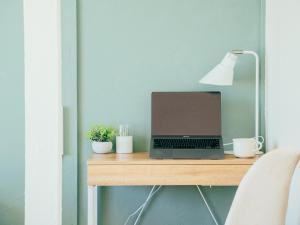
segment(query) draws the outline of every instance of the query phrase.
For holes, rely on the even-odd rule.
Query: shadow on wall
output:
[[[13,203],[13,201],[12,201],[10,206],[0,204],[0,224],[3,225],[23,225],[24,223],[24,215],[23,217],[24,212],[23,211],[21,206],[20,208],[20,205],[24,206],[24,202],[21,200],[25,197],[19,197],[21,198]]]

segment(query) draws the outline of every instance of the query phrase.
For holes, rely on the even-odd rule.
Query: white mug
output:
[[[263,144],[264,140],[262,136],[258,137],[262,139],[262,141],[256,140],[256,138],[237,138],[233,139],[233,152],[236,157],[243,158],[254,157],[258,152],[258,151],[262,149]]]
[[[132,153],[133,151],[133,137],[131,136],[117,136],[116,139],[116,152],[122,154]]]

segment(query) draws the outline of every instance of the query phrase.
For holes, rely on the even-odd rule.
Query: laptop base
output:
[[[155,159],[211,159],[213,160],[224,159],[224,153],[223,149],[216,149],[212,150],[202,149],[166,149],[153,149],[151,150],[150,151],[150,158]]]
[[[222,137],[202,137],[204,138],[190,137],[186,138],[182,137],[159,137],[157,136],[152,138],[151,143],[150,154],[150,158],[157,159],[224,159],[224,151],[223,146]]]

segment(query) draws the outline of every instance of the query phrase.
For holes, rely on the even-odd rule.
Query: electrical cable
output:
[[[133,212],[133,213],[129,215],[124,224],[125,225],[127,225],[131,217],[132,217],[140,211],[140,209],[145,205],[143,204],[141,205],[140,206],[136,211]]]
[[[138,222],[147,204],[152,197],[153,195],[151,192],[151,195],[149,195],[145,202],[144,206],[143,207],[140,211],[141,212],[137,215],[139,216],[137,217],[135,222],[134,225],[137,225]],[[155,190],[157,191],[161,188],[159,187]]]
[[[234,155],[233,151],[231,150],[226,150],[225,149],[224,154],[230,155]],[[265,141],[263,136],[259,136],[257,137],[258,141],[257,139],[258,142],[260,137],[261,139],[261,143],[263,144]],[[223,144],[224,148],[226,146],[233,145],[233,142],[229,143],[227,143]],[[263,151],[257,151],[256,155],[257,153],[258,155],[263,154]],[[253,139],[256,139],[256,137],[253,137]]]
[[[153,186],[146,199],[135,211],[128,216],[124,224],[125,225],[127,225],[131,218],[138,213],[139,213],[134,223],[134,225],[138,225],[137,224],[146,206],[151,199],[159,190],[162,186],[158,186],[156,189],[156,186]],[[215,225],[219,225],[208,203],[200,187],[201,186],[196,185],[197,189],[201,196],[215,224]]]
[[[197,188],[207,208],[215,224],[215,225],[219,225],[209,205],[207,202],[205,197],[202,191],[198,185],[196,185]]]
[[[266,142],[265,141],[263,136],[258,136],[258,139],[261,138],[262,139],[261,142],[262,143]],[[229,143],[226,143],[222,145],[224,146],[233,145],[233,142]],[[253,139],[256,139],[256,137],[253,137]],[[258,141],[260,140],[256,140]]]
[[[127,225],[129,221],[132,217],[138,213],[139,213],[139,214],[135,221],[134,225],[136,225],[140,218],[143,212],[145,207],[150,200],[158,191],[162,186],[158,186],[158,188],[155,184],[155,186],[153,186],[146,199],[134,212],[129,215],[124,224],[125,225]]]
[[[224,144],[223,145],[223,146],[232,145],[234,143],[226,143]]]

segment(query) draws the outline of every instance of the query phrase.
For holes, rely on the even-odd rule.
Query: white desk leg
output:
[[[97,225],[97,212],[98,214],[97,205],[97,186],[88,186],[88,225]]]

